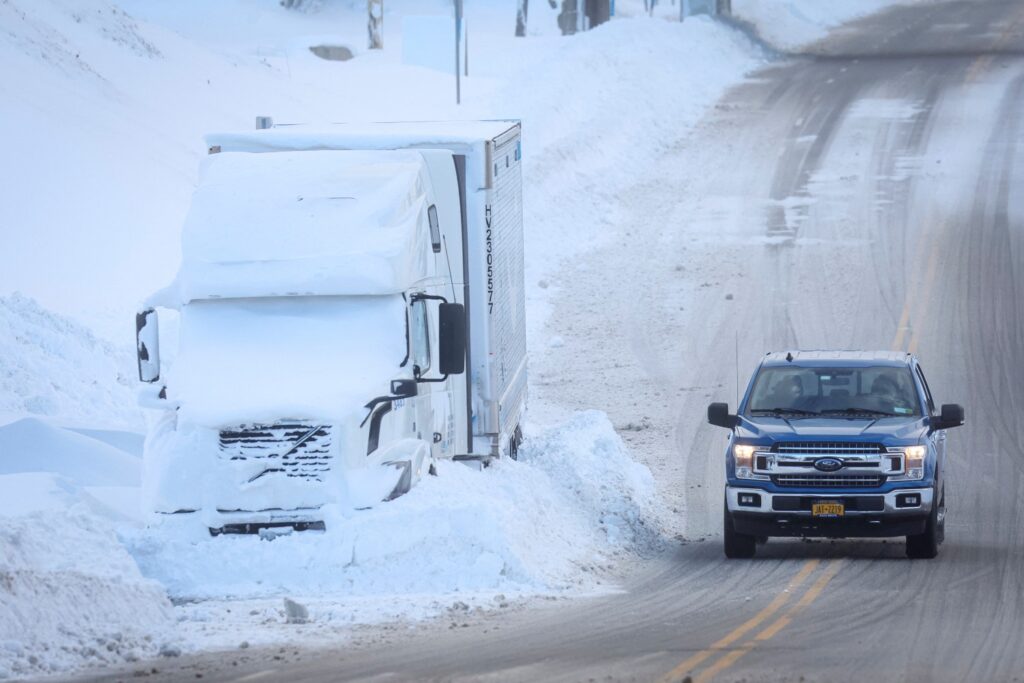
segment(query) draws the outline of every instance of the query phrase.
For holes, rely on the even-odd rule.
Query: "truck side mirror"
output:
[[[462,374],[465,370],[466,346],[466,321],[464,305],[455,303],[440,303],[439,308],[439,358],[440,366],[439,370],[442,375],[455,375]]]
[[[738,420],[736,415],[729,414],[728,403],[712,403],[708,406],[707,413],[707,418],[709,423],[715,426],[731,429],[735,427]]]
[[[156,311],[151,308],[136,314],[136,332],[139,381],[147,383],[153,383],[158,381],[160,377],[159,336],[158,317]]]
[[[961,426],[963,425],[965,420],[963,407],[958,404],[942,404],[939,418],[932,418],[931,424],[932,430],[941,430]]]

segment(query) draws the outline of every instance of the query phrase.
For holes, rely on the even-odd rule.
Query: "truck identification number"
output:
[[[486,238],[486,255],[487,277],[487,303],[489,315],[493,313],[494,302],[493,301],[494,289],[493,266],[493,241],[492,218],[492,210],[490,205],[486,205],[485,210]]]

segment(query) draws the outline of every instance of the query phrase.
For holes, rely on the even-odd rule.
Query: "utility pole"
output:
[[[463,0],[454,0],[455,8],[455,71],[456,93],[456,103],[461,104],[460,55],[460,47],[463,11]]]
[[[383,0],[367,0],[368,18],[368,45],[369,49],[383,49]]]
[[[515,35],[517,37],[526,37],[528,11],[528,0],[517,0],[517,13]]]

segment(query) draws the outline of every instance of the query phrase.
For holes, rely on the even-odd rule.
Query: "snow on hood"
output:
[[[398,293],[426,276],[429,232],[426,212],[429,200],[429,180],[421,154],[408,151],[308,151],[267,153],[218,153],[206,158],[183,230],[182,243],[183,260],[177,283],[181,304],[196,299],[277,296]]]
[[[400,295],[365,297],[292,297],[267,299],[196,301],[182,308],[180,354],[168,374],[168,398],[181,404],[180,417],[210,427],[288,419],[317,419],[327,421],[352,414],[373,397],[388,393],[390,380],[399,376],[405,352],[405,303]]]

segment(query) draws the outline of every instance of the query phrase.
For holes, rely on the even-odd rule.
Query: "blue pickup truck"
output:
[[[728,558],[753,558],[757,543],[772,537],[906,537],[906,555],[911,558],[935,558],[944,536],[946,430],[964,423],[963,407],[947,403],[937,410],[918,358],[905,352],[794,351],[766,354],[756,370],[735,415],[724,402],[708,406],[708,422],[731,431],[727,452],[724,518],[724,551]]]

